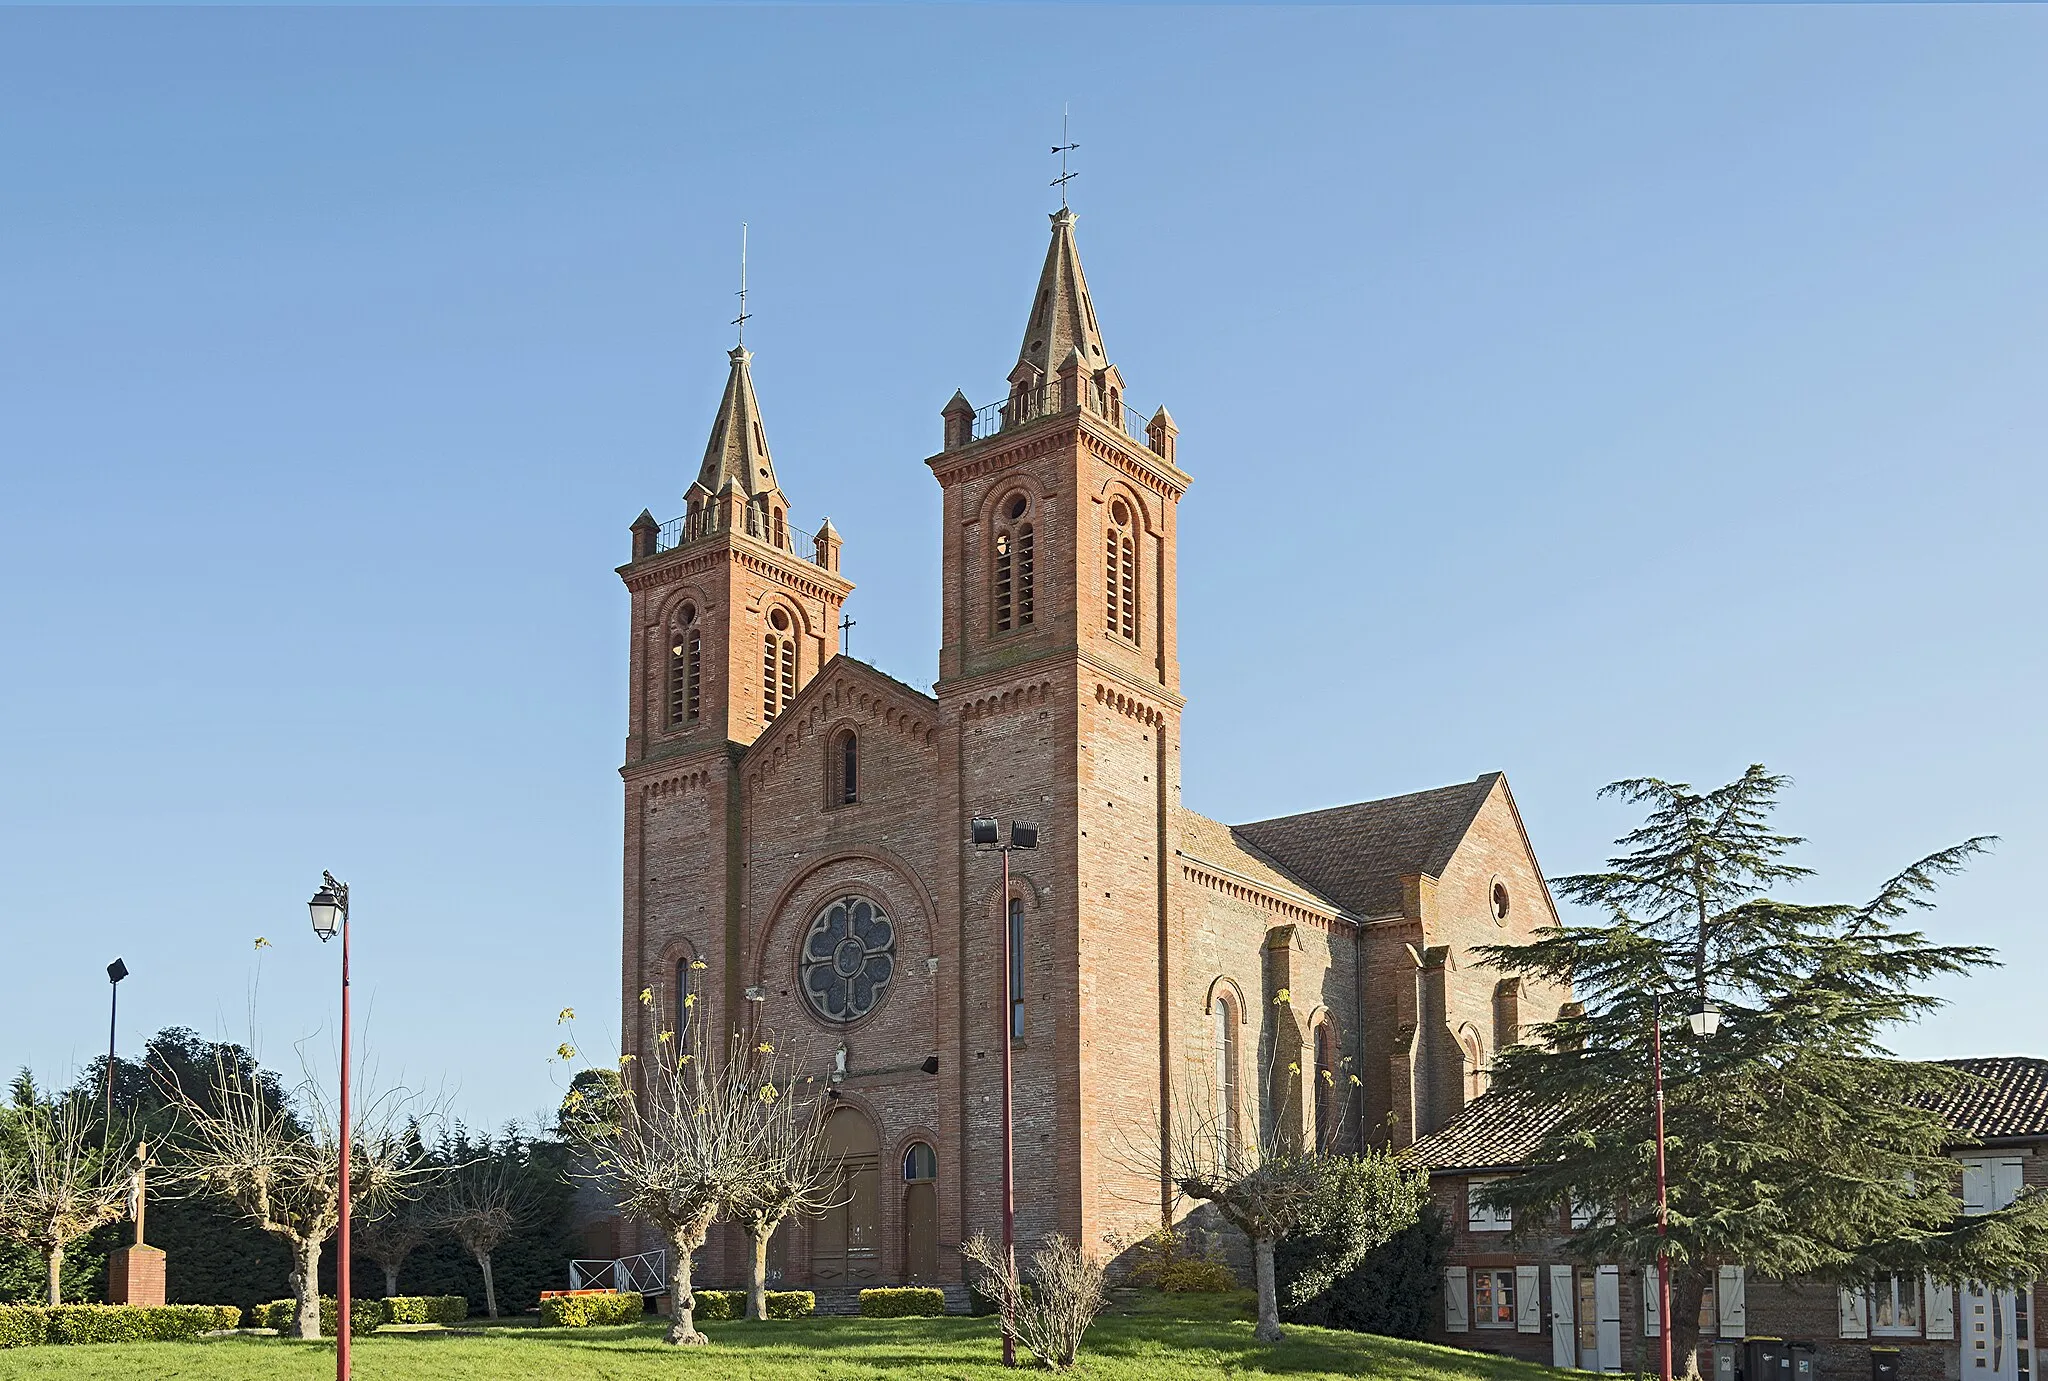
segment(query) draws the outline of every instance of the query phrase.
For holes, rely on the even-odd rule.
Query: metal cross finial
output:
[[[1063,211],[1067,206],[1067,184],[1079,173],[1075,171],[1069,171],[1067,164],[1067,154],[1081,146],[1069,140],[1069,114],[1067,105],[1063,103],[1062,124],[1062,143],[1052,147],[1051,152],[1060,158],[1060,175],[1050,185],[1058,187],[1061,193]]]
[[[842,653],[850,656],[850,630],[856,626],[856,621],[848,617],[842,617],[839,627],[842,635]]]
[[[744,345],[744,324],[750,317],[746,305],[748,291],[747,284],[747,223],[742,222],[741,286],[737,294],[740,300],[740,313],[732,322],[738,330],[738,343]]]

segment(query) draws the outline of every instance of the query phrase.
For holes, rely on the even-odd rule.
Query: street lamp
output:
[[[1662,1004],[1663,992],[1653,992],[1653,1045],[1655,1129],[1658,1200],[1659,1271],[1660,1381],[1672,1381],[1673,1374],[1670,1272],[1668,1248],[1668,1201],[1665,1146],[1665,1102],[1662,1051]],[[1689,1014],[1688,1023],[1695,1036],[1706,1038],[1718,1033],[1723,1015],[1715,1005],[1702,996],[1699,1009]]]
[[[352,1168],[350,1086],[350,1061],[349,888],[324,871],[322,885],[308,904],[312,927],[324,944],[339,932],[342,940],[339,1130],[338,1240],[337,1257],[337,1381],[349,1381],[351,1374],[351,1282],[350,1181]]]
[[[106,969],[110,984],[110,1029],[106,1084],[106,1115],[103,1139],[103,1151],[110,1142],[112,1119],[112,1103],[116,1054],[116,1039],[118,1000],[118,984],[130,973],[122,958],[117,957]]]
[[[1021,954],[1011,954],[1018,939],[1011,918],[1009,854],[1014,850],[1037,848],[1038,827],[1011,821],[1009,843],[1002,843],[1000,823],[994,816],[975,816],[970,823],[970,843],[978,850],[999,852],[1002,858],[1001,914],[1002,994],[1002,1172],[1003,1238],[1006,1266],[1011,1275],[1015,1274],[1012,1032],[1018,1016],[1017,974],[1013,971],[1013,959],[1021,964]],[[1003,1318],[1003,1358],[1005,1367],[1016,1367],[1016,1325],[1006,1302]]]

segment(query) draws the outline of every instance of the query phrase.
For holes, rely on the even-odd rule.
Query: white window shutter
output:
[[[1951,1340],[1955,1339],[1955,1293],[1953,1287],[1938,1281],[1930,1276],[1925,1280],[1925,1336],[1931,1340]]]
[[[1744,1268],[1740,1266],[1722,1266],[1717,1275],[1717,1298],[1719,1310],[1719,1335],[1725,1339],[1740,1339],[1746,1335],[1746,1302]]]
[[[2023,1183],[2023,1162],[2017,1159],[2007,1159],[1993,1163],[1993,1209],[2002,1209],[2011,1205],[2017,1198]]]
[[[1659,1269],[1655,1264],[1644,1268],[1642,1275],[1642,1311],[1643,1315],[1642,1332],[1645,1337],[1661,1337],[1661,1295]]]
[[[1868,1337],[1868,1296],[1860,1287],[1853,1289],[1844,1288],[1839,1291],[1839,1335],[1846,1339],[1860,1339]]]
[[[1516,1325],[1518,1333],[1537,1334],[1542,1332],[1540,1282],[1539,1266],[1533,1265],[1518,1265],[1515,1269],[1516,1291]]]
[[[1963,1212],[1967,1215],[1981,1215],[1993,1209],[1994,1175],[1991,1163],[1975,1160],[1965,1160],[1963,1164],[1962,1185]]]
[[[1469,1331],[1469,1273],[1466,1267],[1451,1267],[1446,1270],[1445,1282],[1446,1320],[1446,1331],[1460,1333]]]
[[[1597,1346],[1598,1365],[1601,1371],[1613,1372],[1621,1369],[1621,1316],[1619,1290],[1619,1266],[1601,1265],[1596,1268]]]
[[[1553,1366],[1562,1369],[1576,1368],[1578,1364],[1577,1354],[1575,1308],[1575,1283],[1573,1269],[1568,1265],[1551,1265],[1550,1271],[1553,1353]]]

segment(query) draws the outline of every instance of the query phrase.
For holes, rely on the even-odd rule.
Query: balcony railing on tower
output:
[[[1119,392],[1105,389],[1099,380],[1069,381],[1057,379],[1040,384],[1016,386],[1008,398],[976,409],[964,436],[949,440],[949,446],[965,445],[1048,417],[1083,409],[1119,427],[1138,445],[1157,451],[1158,447],[1148,432],[1148,420],[1142,412],[1125,404]]]
[[[799,530],[785,514],[780,523],[756,505],[748,505],[744,510],[740,530],[748,537],[788,553],[803,561],[821,565],[815,535]],[[657,531],[654,551],[658,554],[728,531],[719,504],[711,503],[660,525]]]

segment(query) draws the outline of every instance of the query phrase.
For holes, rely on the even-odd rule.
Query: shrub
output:
[[[0,1305],[0,1348],[42,1345],[48,1341],[48,1309],[36,1306]]]
[[[1444,1220],[1433,1206],[1425,1206],[1417,1222],[1368,1254],[1361,1263],[1336,1281],[1330,1288],[1300,1307],[1286,1311],[1288,1321],[1410,1339],[1425,1339],[1442,1306],[1442,1272],[1447,1256],[1449,1236]]]
[[[895,1318],[945,1315],[946,1309],[943,1290],[929,1287],[862,1288],[859,1298],[861,1316],[871,1318]]]
[[[745,1292],[738,1290],[721,1290],[700,1289],[692,1291],[695,1303],[693,1316],[696,1322],[734,1320],[743,1318],[745,1313]]]
[[[984,1234],[976,1233],[960,1246],[963,1257],[980,1270],[980,1287],[996,1291],[1020,1342],[1047,1367],[1062,1371],[1075,1364],[1086,1332],[1107,1303],[1105,1266],[1058,1233],[1048,1234],[1025,1268],[1029,1281],[1018,1271],[1012,1254],[993,1244]]]
[[[383,1300],[372,1298],[351,1298],[351,1336],[373,1333],[385,1321]],[[297,1314],[297,1300],[286,1299],[269,1302],[258,1311],[255,1322],[259,1325],[287,1333],[294,1327]],[[334,1297],[322,1296],[320,1300],[320,1330],[323,1338],[333,1338],[338,1330],[338,1303]]]
[[[766,1296],[766,1312],[769,1319],[788,1319],[809,1316],[816,1311],[816,1295],[810,1291],[767,1291]]]
[[[1136,1250],[1138,1260],[1128,1276],[1132,1284],[1152,1286],[1166,1293],[1223,1293],[1240,1288],[1234,1273],[1224,1261],[1212,1238],[1200,1247],[1189,1230],[1160,1228],[1139,1244]]]
[[[636,1323],[644,1313],[644,1300],[637,1292],[604,1292],[557,1295],[543,1299],[540,1304],[540,1324],[552,1327],[581,1327]]]
[[[203,1332],[234,1328],[240,1323],[242,1311],[236,1306],[174,1305],[152,1307],[120,1305],[66,1305],[54,1307],[0,1307],[0,1347],[48,1344],[83,1344],[190,1339]]]
[[[468,1316],[468,1300],[464,1295],[447,1296],[394,1296],[383,1299],[383,1322],[389,1324],[453,1324],[463,1322]]]
[[[1427,1173],[1378,1150],[1355,1155],[1327,1155],[1301,1159],[1297,1168],[1308,1176],[1309,1200],[1296,1229],[1281,1238],[1275,1252],[1275,1268],[1278,1302],[1283,1309],[1296,1310],[1329,1291],[1336,1281],[1358,1267],[1368,1255],[1414,1223],[1428,1198]]]
[[[1241,1287],[1234,1273],[1223,1261],[1195,1258],[1181,1260],[1162,1267],[1156,1275],[1157,1289],[1169,1293],[1226,1293]]]

